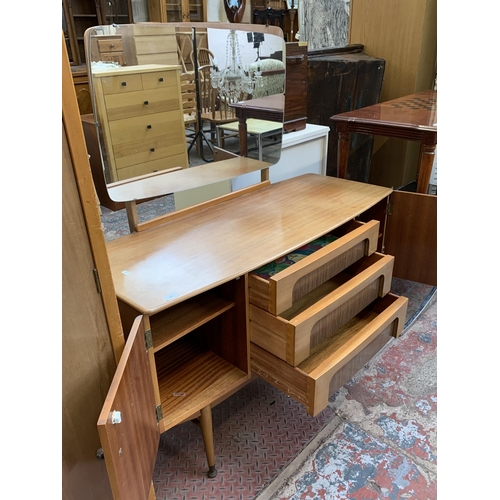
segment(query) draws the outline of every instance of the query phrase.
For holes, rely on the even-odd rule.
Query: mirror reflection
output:
[[[104,181],[108,187],[145,176],[193,167],[214,161],[214,151],[224,157],[247,156],[273,164],[279,161],[281,149],[285,76],[285,46],[283,37],[266,32],[267,27],[254,25],[241,26],[206,23],[140,23],[126,25],[98,26],[88,30],[85,39],[94,110],[94,118],[101,156]]]

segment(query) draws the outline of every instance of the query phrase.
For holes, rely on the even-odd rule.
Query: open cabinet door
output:
[[[97,424],[114,500],[148,500],[152,487],[152,476],[158,449],[160,434],[156,418],[156,406],[149,362],[145,344],[143,317],[141,316],[135,320],[118,365]]]
[[[434,286],[437,286],[437,196],[399,191],[394,191],[390,196],[390,203],[387,217],[384,248],[384,252],[395,257],[393,276],[404,279]]]

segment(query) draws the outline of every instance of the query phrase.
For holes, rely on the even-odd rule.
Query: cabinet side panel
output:
[[[62,381],[62,479],[64,500],[111,500],[112,496],[104,461],[96,459],[96,452],[101,446],[96,425],[115,367],[114,357],[101,296],[98,292],[93,273],[94,263],[83,216],[76,184],[73,173],[66,135],[63,126],[62,252]]]
[[[436,286],[437,282],[437,196],[414,193],[396,191],[391,194],[391,212],[388,216],[384,252],[395,257],[394,276],[400,278]]]

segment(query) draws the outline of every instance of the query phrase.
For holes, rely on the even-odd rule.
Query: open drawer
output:
[[[404,328],[408,299],[388,293],[385,297],[377,299],[329,338],[315,348],[306,360],[294,367],[253,343],[251,343],[251,364],[252,372],[306,406],[308,415],[315,416],[327,406],[329,397],[351,378],[393,337],[398,337]]]
[[[365,223],[353,220],[336,229],[330,233],[286,255],[279,259],[256,270],[249,274],[249,301],[273,314],[280,314],[291,307],[293,303],[364,256],[371,255],[377,248],[380,225],[378,221],[372,221]]]
[[[291,365],[296,366],[310,356],[313,349],[333,334],[378,297],[382,297],[390,291],[394,257],[375,252],[371,255],[358,260],[353,264],[295,302],[292,307],[276,316],[252,304],[249,305],[249,321],[250,340]]]

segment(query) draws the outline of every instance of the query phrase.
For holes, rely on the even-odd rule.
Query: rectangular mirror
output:
[[[85,44],[96,131],[104,181],[112,200],[119,202],[144,198],[144,191],[134,192],[134,182],[150,178],[147,196],[160,196],[174,191],[180,177],[190,178],[189,187],[210,184],[210,168],[204,168],[205,173],[197,181],[197,168],[191,164],[210,164],[214,158],[214,148],[227,157],[247,156],[271,165],[279,162],[282,141],[285,74],[285,44],[281,29],[272,26],[219,23],[139,23],[92,27],[85,34]],[[117,189],[127,183],[126,195]],[[220,181],[220,171],[213,181]],[[150,188],[156,181],[157,189]]]

